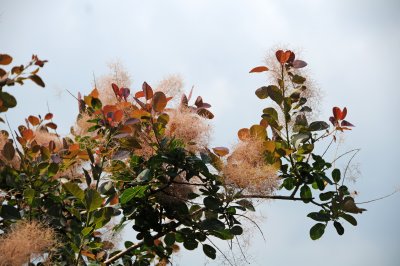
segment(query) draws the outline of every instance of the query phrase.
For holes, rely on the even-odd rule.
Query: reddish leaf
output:
[[[199,115],[204,117],[210,119],[214,118],[214,116],[211,112],[204,108],[200,108],[197,110],[197,114],[199,114]]]
[[[39,67],[43,67],[46,62],[47,64],[48,60],[40,60],[37,55],[32,55],[32,60],[36,61],[35,62],[35,65],[38,65]]]
[[[335,119],[337,120],[341,120],[342,114],[342,112],[340,108],[338,107],[333,107],[333,114]]]
[[[146,100],[148,100],[152,98],[153,96],[153,91],[149,84],[146,83],[148,82],[144,82],[142,86],[142,89],[144,93]]]
[[[54,141],[52,139],[49,143],[49,150],[52,152],[55,150],[56,146]]]
[[[18,74],[22,73],[23,69],[24,71],[24,66],[22,65],[20,66],[15,66],[11,69],[11,73],[14,74]]]
[[[120,92],[121,98],[122,96],[125,100],[126,102],[126,100],[129,96],[130,92],[130,89],[128,88],[121,88],[119,94]]]
[[[0,68],[0,78],[7,74],[7,72],[3,69]]]
[[[23,138],[28,141],[32,139],[33,139],[34,135],[33,131],[30,129],[26,129],[21,132]]]
[[[188,105],[188,99],[185,94],[183,94],[181,100],[181,105],[187,107]]]
[[[138,98],[144,97],[145,96],[143,91],[139,91],[135,93],[135,97]]]
[[[248,73],[257,73],[264,72],[270,70],[265,66],[259,66],[257,67],[256,67],[249,71],[251,72]]]
[[[286,63],[289,59],[292,53],[290,50],[285,51],[285,52],[282,50],[278,50],[276,53],[276,57],[278,61],[282,64]]]
[[[293,63],[292,62],[294,68],[302,68],[308,65],[307,64],[305,61],[299,60],[294,60]]]
[[[120,96],[119,92],[120,93],[119,87],[114,83],[111,84],[111,85],[114,92],[117,97],[121,97]]]
[[[38,117],[34,116],[30,116],[29,115],[28,120],[32,126],[35,126],[40,124],[40,119]]]
[[[53,118],[53,114],[51,113],[47,113],[45,116],[45,120],[51,120]]]
[[[342,120],[345,119],[345,118],[347,114],[347,109],[345,106],[342,112],[342,115],[340,119]]]
[[[152,106],[153,110],[157,112],[162,112],[166,106],[167,105],[167,101],[166,97],[164,93],[160,91],[159,91],[155,93],[153,97]]]
[[[48,123],[44,125],[47,127],[55,130],[57,129],[57,125],[55,123],[51,122]]]
[[[201,96],[198,96],[195,102],[195,105],[198,107],[202,107],[203,105],[203,101]]]
[[[40,86],[43,87],[45,87],[45,84],[41,78],[37,75],[32,75],[28,77],[30,79],[35,83]]]
[[[8,141],[8,143],[7,141],[3,148],[2,153],[5,158],[10,161],[14,158],[15,154],[15,149],[12,143]]]
[[[13,59],[12,58],[12,57],[6,54],[0,54],[0,65],[7,65],[11,63]]]
[[[138,103],[141,108],[147,110],[147,108],[145,104],[137,98],[135,96],[134,98],[137,103]]]

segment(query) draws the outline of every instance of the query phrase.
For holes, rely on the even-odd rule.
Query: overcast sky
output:
[[[63,133],[67,132],[77,113],[76,101],[64,91],[89,93],[94,73],[97,77],[107,73],[107,62],[120,59],[132,76],[133,90],[138,89],[144,80],[153,85],[168,74],[181,74],[188,90],[194,85],[196,94],[201,94],[206,101],[212,103],[215,116],[213,145],[229,146],[235,143],[237,130],[259,121],[260,114],[266,103],[254,96],[254,91],[265,83],[265,76],[248,74],[249,69],[262,63],[267,51],[280,45],[302,51],[301,56],[308,63],[309,73],[324,93],[320,105],[320,119],[328,120],[332,106],[348,107],[348,120],[357,126],[352,132],[346,133],[346,141],[341,149],[363,148],[356,160],[363,175],[351,187],[361,193],[356,201],[363,201],[389,193],[399,186],[398,160],[400,122],[398,116],[400,43],[400,3],[396,1],[339,0],[331,1],[306,0],[288,1],[237,1],[233,0],[207,1],[86,1],[38,1],[0,0],[0,52],[12,54],[16,63],[25,63],[33,53],[50,61],[40,73],[47,85],[45,90],[30,84],[12,89],[20,105],[7,114],[11,123],[16,128],[28,114],[45,114],[47,101]],[[400,195],[364,206],[369,211],[357,217],[360,224],[354,228],[346,223],[344,236],[338,236],[330,226],[322,240],[312,242],[307,233],[313,222],[305,215],[314,208],[301,203],[273,202],[261,204],[260,209],[266,218],[260,225],[266,237],[266,242],[255,231],[248,251],[251,265],[372,265],[398,265],[400,261]],[[174,265],[204,265],[202,252],[195,252],[195,257],[184,252]]]

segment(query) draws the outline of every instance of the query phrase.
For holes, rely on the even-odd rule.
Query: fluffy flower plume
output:
[[[125,87],[129,88],[131,84],[130,77],[129,75],[120,62],[117,61],[109,64],[109,69],[112,74],[102,76],[96,84],[94,84],[97,88],[99,92],[99,97],[103,105],[116,104],[116,97],[114,92],[112,89],[111,84],[114,83],[121,87]]]
[[[160,81],[155,90],[156,91],[160,91],[164,93],[167,97],[173,97],[173,98],[169,104],[170,104],[174,105],[178,103],[180,99],[180,97],[183,93],[183,83],[182,78],[178,75],[170,75]]]
[[[198,151],[204,148],[208,144],[210,137],[211,127],[205,118],[201,117],[195,113],[186,108],[182,108],[180,109],[175,109],[168,112],[170,119],[166,129],[166,135],[172,137],[182,140],[189,151],[194,152]]]
[[[268,195],[273,193],[278,186],[277,176],[275,168],[269,165],[266,165],[263,156],[264,147],[262,141],[257,139],[252,138],[237,144],[234,150],[228,159],[226,164],[222,170],[228,184],[230,183],[235,185],[250,192],[262,193]]]
[[[16,224],[14,228],[0,239],[0,265],[5,266],[11,266],[22,265],[29,262],[32,259],[38,258],[44,255],[44,253],[50,253],[52,249],[58,246],[55,232],[50,228],[38,222],[34,221],[28,222],[27,220]]]

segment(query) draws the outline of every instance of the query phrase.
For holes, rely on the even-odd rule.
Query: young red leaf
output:
[[[123,117],[123,113],[124,114],[122,110],[118,110],[114,113],[113,120],[113,121],[118,122],[122,121]]]
[[[270,70],[265,66],[259,66],[257,67],[256,67],[249,71],[251,72],[248,73],[257,73],[264,72]]]
[[[285,51],[285,52],[282,50],[278,50],[276,53],[276,57],[278,61],[282,64],[286,63],[289,59],[292,54],[293,53],[289,50]]]
[[[53,114],[51,113],[47,113],[45,116],[45,120],[51,120],[53,118]]]
[[[342,112],[341,119],[340,117],[341,120],[345,119],[345,118],[347,114],[347,109],[345,106]]]
[[[111,85],[114,92],[117,97],[121,97],[120,96],[119,92],[120,93],[119,87],[114,83],[111,84]]]
[[[143,91],[139,91],[135,93],[135,97],[138,98],[144,97],[145,95]]]
[[[340,108],[338,107],[333,107],[333,113],[335,120],[340,120],[342,116],[342,112]]]
[[[146,100],[148,100],[152,98],[153,96],[153,91],[150,85],[146,82],[144,82],[142,86],[142,89],[144,93]]]
[[[13,59],[12,58],[12,57],[6,54],[0,54],[0,65],[7,65],[11,63]]]
[[[50,122],[46,124],[46,127],[56,130],[57,129],[57,125],[55,124],[56,123]]]
[[[39,124],[40,124],[40,119],[37,117],[33,116],[29,116],[28,119],[29,123],[33,126],[35,126]]]

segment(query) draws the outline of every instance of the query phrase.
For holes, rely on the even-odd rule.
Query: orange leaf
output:
[[[96,87],[95,90],[94,88],[90,94],[90,96],[94,97],[92,98],[97,98],[98,100],[99,96],[99,93]]]
[[[256,67],[249,71],[251,72],[248,73],[257,73],[266,71],[270,70],[265,66],[259,66],[257,67]]]
[[[229,154],[229,149],[225,147],[214,147],[216,148],[212,148],[215,154],[217,154],[218,156],[222,156],[221,157],[226,155]]]
[[[138,98],[144,97],[145,96],[144,91],[139,91],[135,93],[135,97]]]
[[[49,113],[45,115],[45,120],[51,120],[53,118],[53,114],[51,113]]]
[[[105,105],[103,108],[103,113],[105,114],[114,112],[118,110],[116,106],[114,105]]]
[[[266,119],[262,119],[260,122],[260,125],[266,128],[267,128],[269,124],[267,120]]]
[[[33,139],[34,135],[33,131],[31,129],[27,129],[23,131],[22,130],[22,134],[21,132],[23,138],[28,141],[32,139]]]
[[[69,146],[69,151],[71,152],[79,150],[80,148],[79,144],[76,143]]]
[[[115,205],[119,203],[119,198],[117,194],[116,193],[110,201],[110,205]]]
[[[77,155],[77,157],[83,160],[89,160],[89,156],[87,152],[88,151],[80,151]]]
[[[82,249],[81,254],[93,260],[96,260],[96,256],[92,253],[86,250],[83,250]]]
[[[11,63],[12,61],[12,57],[6,54],[0,54],[0,65],[7,65]]]
[[[152,106],[153,110],[157,112],[162,112],[166,106],[167,105],[167,101],[166,97],[164,93],[160,91],[159,91],[155,93],[153,97]]]
[[[36,126],[36,125],[40,124],[40,119],[38,117],[34,116],[30,116],[29,115],[28,120],[32,125],[32,126]]]
[[[243,128],[238,131],[238,136],[240,140],[244,141],[250,138],[250,130],[247,128]]]
[[[122,121],[123,117],[124,114],[122,110],[117,110],[114,114],[114,116],[113,121],[118,122]]]

